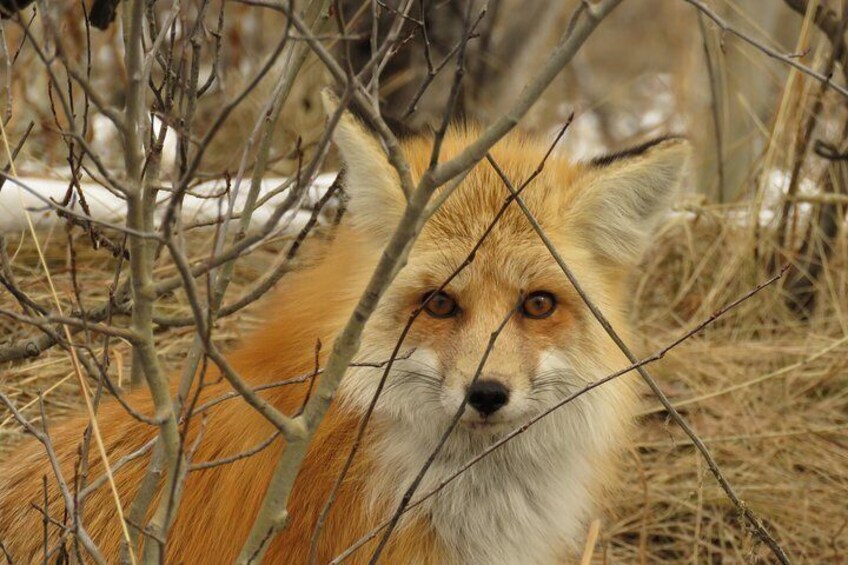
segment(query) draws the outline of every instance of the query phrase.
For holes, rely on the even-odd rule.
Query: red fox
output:
[[[474,261],[431,299],[406,338],[403,354],[392,369],[362,447],[330,511],[317,547],[318,563],[327,563],[391,515],[467,395],[468,408],[421,483],[418,494],[429,491],[495,440],[579,388],[628,364],[582,303],[517,205],[512,203],[478,251]],[[597,498],[610,482],[611,461],[624,440],[637,399],[634,383],[624,377],[601,386],[551,414],[483,460],[402,519],[381,556],[386,564],[559,563],[581,547]],[[684,170],[690,147],[684,139],[665,138],[613,155],[577,164],[555,155],[521,196],[592,297],[618,330],[627,330],[628,276],[668,208]],[[346,168],[345,187],[352,200],[344,225],[313,266],[291,275],[268,308],[269,322],[228,359],[252,387],[313,372],[316,339],[329,344],[345,322],[405,207],[405,197],[378,141],[357,118],[345,112],[333,136]],[[411,312],[458,268],[510,193],[489,163],[479,163],[425,225],[410,256],[366,326],[358,360],[387,360]],[[251,457],[189,473],[182,500],[167,542],[168,563],[231,563],[246,539],[284,442],[279,438]],[[351,366],[310,448],[289,500],[289,524],[270,544],[265,563],[307,564],[314,527],[381,376],[382,368]],[[31,441],[0,465],[0,542],[16,564],[43,560],[42,475],[48,476],[49,548],[55,547],[70,521],[41,445]],[[192,458],[195,464],[245,452],[267,440],[275,428],[239,398],[219,403],[207,412],[205,429]],[[155,428],[130,417],[118,404],[106,402],[97,416],[111,462],[117,461],[154,437]],[[80,520],[109,563],[117,561],[122,533],[107,484],[88,495]],[[530,176],[549,148],[546,142],[515,132],[494,146],[491,155],[516,184]],[[85,419],[51,425],[50,433],[66,478],[71,481]],[[128,507],[147,468],[147,455],[128,463],[115,474],[121,500]],[[281,411],[296,413],[309,388],[303,383],[264,390],[261,394]],[[432,139],[424,136],[403,141],[403,150],[416,179],[429,165]],[[474,126],[458,126],[448,131],[441,153],[445,160],[457,154],[480,134]],[[515,312],[503,328],[481,375],[470,385],[491,333],[511,310]],[[207,376],[200,403],[230,391],[228,384]],[[152,410],[144,392],[128,396],[129,402],[148,415]],[[367,562],[376,544],[372,541],[350,557],[350,563]],[[92,448],[88,481],[104,472]],[[188,442],[197,434],[201,419],[195,418]]]

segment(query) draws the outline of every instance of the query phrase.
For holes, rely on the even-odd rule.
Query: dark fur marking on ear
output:
[[[618,161],[640,156],[647,152],[651,148],[666,141],[673,140],[682,140],[686,137],[679,135],[666,135],[648,141],[634,147],[607,155],[595,158],[590,161],[590,166],[599,168],[604,167]]]
[[[400,140],[411,138],[420,134],[404,122],[390,115],[383,114],[382,117],[390,131]],[[352,99],[347,108],[350,113],[370,132],[376,137],[377,133],[371,126],[365,114],[356,99]],[[336,88],[331,89],[337,98],[341,99],[341,92]]]

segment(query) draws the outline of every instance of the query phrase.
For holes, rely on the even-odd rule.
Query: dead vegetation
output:
[[[649,29],[638,27],[640,10],[653,9],[636,2],[624,5],[552,87],[525,121],[526,128],[541,132],[564,118],[563,96],[581,109],[567,143],[578,152],[618,146],[660,130],[689,129],[700,147],[696,188],[702,197],[686,204],[657,242],[634,283],[639,352],[652,353],[771,274],[774,256],[795,265],[795,274],[808,269],[798,251],[818,224],[806,222],[820,207],[794,207],[790,216],[793,238],[775,253],[774,225],[758,231],[758,210],[768,198],[769,170],[789,171],[801,159],[800,178],[820,182],[831,168],[845,168],[845,159],[828,161],[812,155],[812,138],[827,137],[843,152],[843,100],[826,93],[816,115],[817,83],[731,44],[712,27],[704,41],[720,69],[725,150],[723,179],[718,174],[701,40],[690,7],[651,1],[658,14]],[[843,220],[815,279],[817,306],[804,317],[790,307],[790,288],[777,286],[759,294],[651,367],[671,399],[697,430],[744,501],[759,514],[790,555],[800,563],[846,562],[848,555],[848,341],[848,246]],[[684,435],[649,395],[632,446],[624,458],[621,485],[611,496],[595,553],[595,562],[742,562],[769,555],[743,524]],[[0,366],[0,388],[37,423],[39,394],[43,394],[49,418],[60,418],[80,408],[79,394],[64,351],[55,347],[33,359]],[[283,113],[288,116],[269,159],[268,172],[291,175],[299,163],[291,148],[300,135],[306,149],[321,133],[323,118],[315,93],[329,79],[311,58]],[[812,11],[805,19],[786,10],[773,17],[785,21],[768,43],[820,70],[827,66],[830,44],[815,32]],[[91,246],[87,233],[73,231],[77,275],[83,304],[99,304],[107,295],[118,259]],[[266,52],[265,33],[251,40],[250,25],[266,30],[281,26],[282,17],[260,17],[246,5],[231,8],[243,27],[226,36],[237,56],[222,67],[251,70],[256,54]],[[49,303],[50,295],[30,236],[9,234],[4,242],[17,283],[39,303]],[[68,311],[74,303],[69,246],[64,227],[57,225],[39,235]],[[256,101],[238,109],[249,117],[229,120],[220,144],[210,146],[207,168],[217,171],[235,168],[231,146],[242,144],[261,105]],[[284,247],[279,239],[270,241],[238,262],[230,293],[238,297]],[[520,64],[514,61],[473,71],[490,77],[466,93],[466,113],[484,120],[500,110],[486,103],[485,88],[505,88],[503,70]],[[194,328],[156,328],[157,351],[168,370],[178,368],[194,338]],[[223,346],[235,345],[260,319],[261,303],[216,321],[215,339]],[[16,140],[32,118],[49,122],[50,105],[16,82],[15,100],[28,110],[16,113],[8,129]],[[31,172],[64,158],[58,136],[35,136],[25,149],[22,169]],[[419,60],[383,79],[386,99],[406,98],[422,67]],[[21,432],[6,412],[0,412],[0,457],[12,457]],[[6,318],[0,318],[0,349],[38,332]],[[130,374],[130,345],[119,344],[111,349],[113,374],[120,382]],[[167,315],[190,316],[190,307],[179,292],[156,303]],[[751,3],[726,3],[723,15],[736,15],[738,25],[752,24]],[[191,250],[210,250],[213,232],[193,231]],[[427,101],[438,111],[450,85],[449,79]],[[632,57],[621,57],[621,46],[651,37]],[[10,294],[0,291],[0,309],[17,310],[19,305]],[[519,87],[537,69],[528,63],[518,78],[507,73]],[[157,262],[156,277],[175,276],[175,266]],[[550,21],[553,27],[564,22],[573,2]],[[224,90],[204,101],[212,108],[227,96]],[[495,38],[511,32],[504,23],[490,31]],[[676,17],[688,22],[662,36]],[[815,132],[804,132],[811,114],[817,120]],[[119,43],[114,31],[95,41]],[[235,71],[225,86],[232,89],[241,82]],[[635,36],[613,42],[622,29]],[[801,151],[798,140],[806,135],[809,147]],[[674,48],[678,57],[657,57]],[[658,111],[652,122],[640,117]],[[749,25],[762,38],[766,31]]]
[[[802,323],[787,306],[780,289],[768,289],[655,364],[655,371],[669,395],[698,431],[745,502],[761,515],[795,561],[813,563],[844,562],[848,554],[844,500],[848,489],[848,363],[845,292],[834,291],[813,320]],[[768,560],[766,551],[746,531],[685,436],[670,422],[655,400],[648,397],[637,436],[625,461],[622,489],[614,498],[618,510],[602,531],[602,552],[610,562],[746,562],[753,554]],[[715,216],[673,225],[648,260],[639,287],[637,322],[646,352],[655,350],[745,289],[746,281],[764,276],[753,262],[747,233]],[[828,275],[833,289],[848,289],[845,239]]]
[[[845,337],[848,318],[845,293],[833,292],[813,320],[802,322],[787,308],[778,287],[760,293],[652,366],[668,394],[704,439],[742,499],[761,515],[792,557],[803,562],[842,562],[848,555],[844,502],[848,487],[848,341]],[[646,393],[643,414],[632,445],[623,458],[622,482],[609,501],[595,556],[597,562],[739,562],[765,553],[750,535],[686,438],[668,419],[656,402]],[[715,210],[703,209],[696,219],[681,217],[671,223],[645,262],[637,287],[635,318],[643,354],[654,352],[765,277],[765,270],[756,268],[746,247],[750,235]],[[3,369],[3,389],[38,422],[37,396],[43,392],[50,419],[80,410],[80,400],[64,352],[54,348],[33,361],[14,364]],[[77,234],[77,268],[85,303],[101,300],[111,280],[116,260],[103,251],[93,251],[84,234]],[[37,298],[47,292],[30,240],[7,239],[7,245],[19,283]],[[219,320],[215,336],[222,345],[233,346],[260,321],[261,304]],[[158,330],[157,349],[170,368],[178,368],[195,335],[191,327]],[[60,294],[70,290],[67,250],[63,229],[41,235],[55,277],[64,284]],[[280,248],[271,243],[240,264],[233,285],[234,296],[247,287]],[[830,288],[848,288],[848,250],[844,239],[828,274]],[[21,430],[4,416],[0,423],[0,456],[12,456]],[[129,375],[127,345],[113,348],[115,375]],[[189,315],[189,306],[176,294],[162,304],[171,315]],[[4,344],[24,338],[20,326],[0,319]],[[8,294],[1,295],[0,308],[14,309],[16,305]],[[174,268],[166,263],[157,273],[166,277]],[[204,238],[197,234],[200,250]]]

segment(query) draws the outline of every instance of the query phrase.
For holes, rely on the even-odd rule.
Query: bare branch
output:
[[[42,422],[45,427],[44,431],[37,430],[17,409],[14,403],[4,394],[0,391],[0,400],[12,414],[16,421],[44,446],[46,453],[65,505],[69,512],[73,513],[74,501],[62,472],[59,460],[46,429],[46,422],[43,411],[43,402],[41,403],[42,409]],[[76,535],[81,541],[89,555],[96,563],[105,565],[106,561],[95,544],[81,525],[77,524]]]
[[[635,368],[675,422],[686,434],[695,445],[707,463],[712,473],[728,497],[740,513],[749,523],[761,540],[768,545],[774,555],[781,563],[788,564],[789,560],[782,548],[766,529],[759,517],[740,499],[733,488],[724,476],[710,451],[697,434],[675,408],[651,375],[640,365]],[[519,194],[516,199],[519,206],[536,233],[591,313],[616,345],[632,363],[637,364],[639,360],[614,329],[605,316],[589,297],[576,278]],[[488,160],[501,178],[511,194],[515,194],[516,190],[508,178],[492,157],[488,156]]]
[[[461,467],[438,483],[435,487],[406,506],[402,513],[409,512],[437,494],[472,467],[549,415],[594,389],[644,366],[663,358],[668,352],[691,338],[732,310],[781,278],[786,271],[782,272],[758,285],[711,315],[706,319],[655,353],[628,366],[586,385],[538,414],[520,426],[502,437],[465,463]],[[331,561],[331,565],[337,565],[347,559],[356,551],[372,539],[391,523],[392,518],[386,520],[359,539]]]
[[[305,434],[300,441],[287,443],[284,453],[273,474],[259,513],[238,559],[241,564],[261,560],[271,538],[285,527],[288,517],[286,506],[289,494],[302,461],[306,454],[306,445],[326,412],[342,377],[359,348],[362,330],[381,297],[407,258],[410,250],[426,218],[426,206],[434,190],[440,185],[472,167],[492,145],[512,128],[607,14],[619,4],[621,0],[605,0],[586,10],[587,18],[576,25],[572,32],[556,50],[539,75],[526,88],[507,116],[485,131],[481,137],[455,159],[424,173],[417,188],[409,195],[408,203],[400,222],[383,253],[352,315],[335,341],[323,375],[301,417],[305,428]],[[312,47],[332,72],[340,70],[334,61],[324,61],[321,44],[314,42]],[[287,13],[301,32],[302,22],[292,13]],[[402,164],[395,168],[403,182],[403,169],[408,170],[408,165]],[[403,160],[402,153],[396,156]]]
[[[761,42],[738,30],[729,25],[729,24],[705,4],[699,0],[682,0],[696,8],[714,22],[723,32],[728,33],[736,37],[755,48],[759,51],[772,58],[778,60],[819,81],[841,94],[848,97],[848,91],[845,87],[832,82],[830,77],[824,75],[807,66],[800,63],[791,56],[777,52]]]
[[[398,506],[388,524],[382,537],[370,559],[370,565],[375,565],[386,545],[391,534],[394,530],[422,480],[458,424],[465,411],[468,402],[471,386],[478,381],[490,354],[494,348],[498,338],[507,324],[521,307],[525,297],[520,295],[515,306],[508,312],[499,325],[492,333],[475,372],[469,384],[469,389],[442,436],[405,492]]]

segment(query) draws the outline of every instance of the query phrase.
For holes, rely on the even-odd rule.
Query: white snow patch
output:
[[[41,226],[60,219],[45,199],[60,203],[64,198],[69,185],[69,180],[25,177],[16,179],[25,189],[8,179],[0,190],[0,233],[19,231],[27,227],[24,209],[30,212],[31,217]],[[227,197],[217,198],[201,197],[219,194],[225,189],[224,181],[211,181],[195,187],[185,196],[182,213],[184,223],[214,221],[226,213],[228,202]],[[92,182],[82,182],[81,187],[93,219],[98,221],[123,224],[126,218],[126,207],[124,201],[101,186]],[[324,195],[336,177],[336,173],[326,173],[318,176],[306,192],[300,206],[284,215],[279,224],[278,231],[299,231],[309,219],[311,212],[307,209]],[[265,223],[272,215],[277,205],[285,200],[289,190],[284,190],[272,196],[253,212],[252,226],[259,226]],[[287,182],[287,178],[268,178],[262,180],[259,196],[260,200],[279,189]],[[237,215],[242,211],[248,194],[249,182],[244,180],[234,203],[234,210]],[[75,194],[68,207],[82,213]],[[164,214],[166,207],[163,203],[159,208],[159,215]],[[168,200],[169,194],[162,192],[161,201]]]

